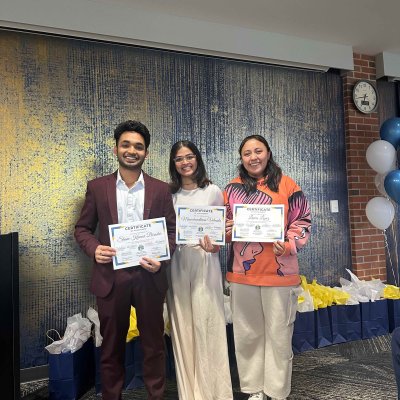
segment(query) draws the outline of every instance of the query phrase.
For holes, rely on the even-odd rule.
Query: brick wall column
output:
[[[353,272],[361,279],[368,280],[372,278],[378,278],[386,282],[386,259],[383,232],[370,224],[366,216],[365,209],[367,202],[372,198],[380,195],[375,186],[374,179],[376,172],[369,167],[366,160],[366,150],[373,141],[379,139],[379,122],[378,113],[364,114],[358,111],[353,104],[352,95],[352,90],[356,81],[363,79],[376,83],[375,57],[354,53],[354,71],[342,73],[344,102],[346,157],[348,187],[349,215]]]

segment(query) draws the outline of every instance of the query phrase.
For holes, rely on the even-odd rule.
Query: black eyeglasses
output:
[[[174,162],[177,163],[181,163],[185,161],[185,160],[189,162],[194,160],[196,157],[196,155],[194,154],[189,154],[184,156],[179,156],[175,158],[174,157]]]

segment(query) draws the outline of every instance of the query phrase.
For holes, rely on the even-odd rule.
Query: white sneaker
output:
[[[264,394],[261,390],[261,392],[251,394],[248,399],[249,400],[264,400]]]

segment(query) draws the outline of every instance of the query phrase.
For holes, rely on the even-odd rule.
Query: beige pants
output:
[[[279,399],[284,399],[289,395],[291,388],[292,362],[293,355],[292,350],[292,341],[293,329],[297,306],[297,295],[293,292],[294,287],[263,287],[231,283],[231,303],[236,354],[241,390],[245,393],[254,393],[262,391],[268,396]]]

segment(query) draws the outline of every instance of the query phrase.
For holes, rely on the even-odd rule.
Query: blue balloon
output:
[[[400,118],[396,117],[387,120],[383,123],[380,129],[380,135],[381,139],[389,142],[397,149],[400,145]]]
[[[386,192],[392,200],[393,200],[398,204],[400,204],[400,170],[394,170],[390,172],[389,172],[385,178],[384,183],[384,185]]]

